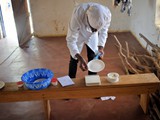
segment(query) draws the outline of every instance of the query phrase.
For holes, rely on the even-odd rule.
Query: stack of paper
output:
[[[86,77],[85,75],[85,80],[86,86],[94,86],[101,85],[101,81],[99,75],[87,75]]]
[[[74,83],[70,77],[68,76],[65,76],[57,78],[60,83],[63,87],[73,85]]]

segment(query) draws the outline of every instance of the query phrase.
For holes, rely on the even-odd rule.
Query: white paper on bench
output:
[[[65,76],[57,78],[60,83],[63,87],[65,86],[69,86],[74,84],[74,83],[70,77],[68,76]]]

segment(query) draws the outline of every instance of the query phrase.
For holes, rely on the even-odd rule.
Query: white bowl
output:
[[[105,63],[101,60],[98,59],[94,59],[92,60],[87,64],[88,68],[89,71],[94,72],[98,72],[102,71],[105,67]]]
[[[120,81],[119,80],[119,74],[115,72],[111,72],[107,74],[107,80],[112,83]]]
[[[4,87],[5,86],[5,82],[1,81],[0,82],[0,89]]]

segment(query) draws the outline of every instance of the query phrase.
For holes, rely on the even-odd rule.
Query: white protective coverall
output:
[[[98,51],[98,46],[100,46],[104,47],[108,36],[108,29],[110,25],[111,19],[111,15],[110,10],[106,7],[97,3],[82,3],[75,7],[75,8],[72,14],[71,20],[68,27],[68,31],[66,39],[67,41],[67,45],[69,49],[71,56],[75,59],[76,59],[75,55],[78,53],[80,54],[83,48],[84,44],[88,45],[95,53]],[[101,27],[97,28],[97,32],[92,32],[90,28],[89,24],[87,20],[87,15],[86,13],[89,8],[93,6],[95,6],[98,8],[102,8],[100,9],[103,16],[104,17],[105,15],[105,20],[101,21],[102,23]],[[96,19],[98,19],[96,13],[93,13],[95,20],[93,17],[93,22],[96,22]]]

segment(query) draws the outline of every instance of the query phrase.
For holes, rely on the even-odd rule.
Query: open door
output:
[[[28,11],[27,0],[11,0],[13,9],[13,13],[15,21],[17,33],[19,45],[20,47],[29,40],[30,40],[31,36],[32,36],[30,27],[29,16],[30,18],[29,14],[30,15]]]
[[[4,23],[2,12],[1,5],[0,6],[0,39],[3,38],[7,37],[6,36],[6,33]]]

